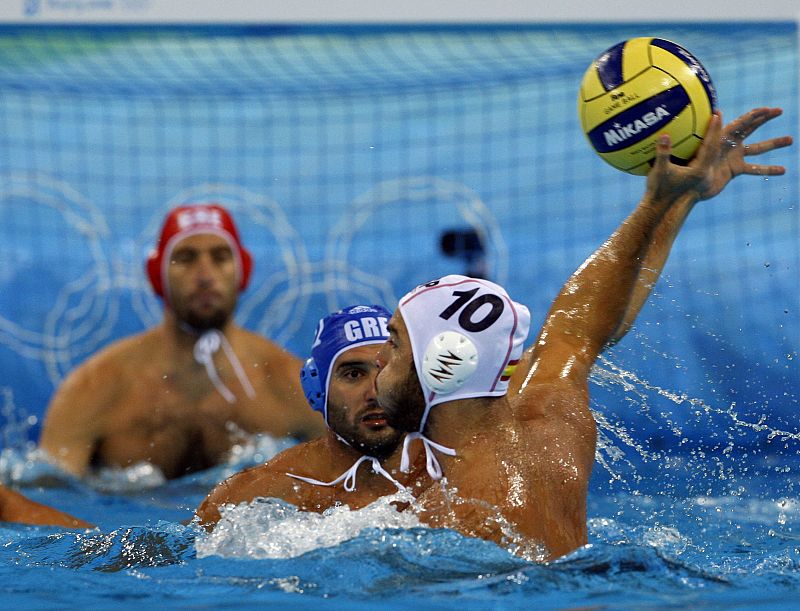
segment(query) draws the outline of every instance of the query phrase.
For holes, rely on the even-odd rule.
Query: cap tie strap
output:
[[[249,398],[255,398],[256,394],[254,389],[231,345],[223,333],[216,329],[210,329],[202,334],[195,343],[193,352],[196,362],[203,365],[212,383],[220,394],[230,403],[234,403],[236,398],[232,391],[227,387],[221,379],[214,363],[213,356],[222,347],[233,369],[236,376]]]

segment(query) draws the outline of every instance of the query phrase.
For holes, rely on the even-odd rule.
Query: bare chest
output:
[[[169,479],[191,472],[207,468],[217,463],[237,439],[236,423],[240,420],[237,405],[229,403],[218,393],[206,378],[199,376],[184,377],[179,384],[167,375],[155,376],[142,376],[142,381],[131,385],[104,414],[103,435],[92,459],[96,465],[108,465],[125,467],[141,462],[149,462],[160,468]]]

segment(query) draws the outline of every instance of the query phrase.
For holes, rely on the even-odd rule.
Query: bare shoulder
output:
[[[98,426],[97,418],[100,410],[104,410],[115,404],[119,397],[123,397],[130,392],[129,384],[137,380],[141,382],[145,371],[155,362],[153,355],[157,349],[158,344],[152,333],[148,331],[115,342],[104,348],[70,371],[53,396],[48,407],[45,422],[45,437],[49,439],[56,429],[82,427],[89,423],[94,427]],[[128,375],[134,367],[137,375]]]
[[[294,445],[273,456],[270,460],[263,464],[248,468],[234,475],[228,479],[238,478],[243,482],[257,481],[262,478],[276,474],[283,476],[290,472],[298,471],[298,466],[308,462],[312,456],[320,455],[327,450],[321,447],[323,441],[319,438]]]
[[[273,341],[259,334],[237,326],[233,328],[230,337],[240,357],[251,362],[253,367],[257,367],[271,373],[278,373],[283,376],[290,376],[292,383],[298,375],[302,364],[299,358]]]
[[[550,447],[563,447],[569,452],[584,449],[587,456],[593,461],[596,438],[596,423],[589,407],[588,385],[566,380],[552,380],[539,382],[525,386],[512,397],[510,401],[512,412],[515,420]]]
[[[285,475],[279,472],[274,466],[268,463],[240,471],[218,484],[214,488],[197,508],[195,515],[201,525],[210,529],[221,519],[220,509],[225,505],[236,505],[253,500],[257,497],[281,497],[277,490],[278,484],[285,479]]]
[[[294,471],[296,466],[316,442],[316,440],[288,448],[265,463],[238,472],[215,486],[195,512],[202,526],[211,527],[220,520],[220,508],[224,505],[249,502],[259,497],[272,498],[279,498],[294,504],[299,504],[294,491],[295,481],[286,474]]]
[[[100,378],[120,380],[120,378],[111,376],[123,375],[126,371],[133,367],[140,368],[141,364],[153,362],[153,356],[158,350],[160,345],[155,330],[148,330],[116,341],[98,351],[70,372],[68,377],[96,379]]]
[[[281,468],[279,462],[270,462],[248,468],[231,476],[216,486],[208,498],[219,504],[230,503],[238,503],[251,500],[258,496],[272,497],[277,496],[275,488],[277,483],[285,478],[285,470]]]
[[[243,365],[259,396],[259,401],[251,403],[247,409],[247,417],[253,430],[266,430],[282,436],[288,435],[300,439],[312,439],[322,434],[325,429],[323,420],[320,414],[310,409],[306,400],[300,384],[300,374],[302,362],[299,358],[270,340],[250,331],[235,327],[230,332],[230,339]]]
[[[273,355],[284,356],[288,358],[298,359],[294,355],[272,340],[262,335],[247,329],[236,326],[233,331],[241,340],[244,345],[249,349],[265,355]]]

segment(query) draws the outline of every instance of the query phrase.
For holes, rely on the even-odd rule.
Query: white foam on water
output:
[[[89,474],[85,479],[86,483],[93,488],[109,493],[128,493],[160,487],[166,484],[167,480],[162,471],[153,464],[146,462],[139,462],[129,467],[105,467]]]
[[[211,533],[202,533],[196,539],[195,544],[198,558],[216,555],[226,557],[261,559],[270,558],[293,558],[313,550],[334,546],[358,536],[363,530],[371,528],[412,528],[422,526],[413,511],[400,512],[390,503],[397,498],[397,494],[379,499],[367,507],[354,511],[345,505],[334,507],[321,514],[300,511],[293,506],[278,500],[258,498],[251,503],[222,506],[221,519]]]

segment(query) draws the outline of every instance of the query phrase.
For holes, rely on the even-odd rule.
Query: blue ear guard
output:
[[[300,381],[306,398],[310,406],[316,411],[325,414],[325,392],[319,372],[313,357],[307,359],[302,368],[300,374]]]

